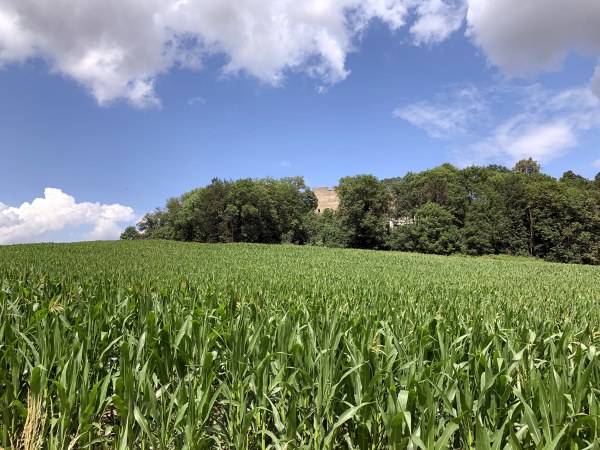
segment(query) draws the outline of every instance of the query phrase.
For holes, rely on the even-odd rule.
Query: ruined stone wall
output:
[[[331,189],[327,187],[321,187],[313,189],[313,190],[318,202],[316,210],[317,213],[322,213],[325,209],[338,210],[340,201],[339,197],[335,188]],[[415,223],[414,218],[410,216],[404,216],[402,217],[389,217],[389,221],[388,225],[390,229],[397,227],[401,227],[406,225]],[[393,204],[390,205],[390,210],[393,211]]]
[[[327,187],[319,187],[319,188],[312,189],[318,201],[317,212],[322,212],[327,209],[337,210],[339,206],[339,198],[336,189],[330,189]]]

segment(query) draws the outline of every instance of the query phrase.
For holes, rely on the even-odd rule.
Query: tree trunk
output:
[[[532,212],[531,208],[528,208],[529,231],[529,250],[530,256],[534,256],[534,242],[533,221]]]

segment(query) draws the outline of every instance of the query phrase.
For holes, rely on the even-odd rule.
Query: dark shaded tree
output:
[[[392,229],[389,241],[390,246],[392,249],[404,251],[414,251],[422,253],[439,254],[448,255],[456,252],[460,250],[460,237],[458,228],[451,213],[436,203],[430,202],[419,209],[415,217],[415,221],[411,223]]]
[[[122,240],[136,240],[141,239],[141,236],[135,226],[129,226],[125,228],[125,230],[121,233],[120,238]]]
[[[381,248],[385,246],[391,199],[389,193],[384,184],[372,175],[359,175],[340,179],[337,190],[340,199],[339,214],[342,226],[349,232],[349,246],[357,248]]]
[[[444,164],[438,167],[418,173],[408,173],[405,177],[397,179],[387,183],[393,197],[393,212],[395,217],[405,220],[414,220],[417,211],[424,205],[428,203],[435,203],[451,213],[457,225],[463,224],[467,208],[472,194],[469,190],[470,186],[466,181],[469,176],[450,164]],[[477,177],[472,168],[472,177]]]
[[[380,181],[370,174],[342,178],[336,188],[340,199],[340,210],[315,213],[317,199],[301,177],[227,180],[215,179],[208,185],[167,200],[165,206],[145,215],[137,227],[128,227],[121,235],[121,239],[171,239],[202,242],[239,242],[290,243],[378,249],[387,248],[406,251],[443,254],[461,252],[472,255],[495,254],[528,255],[552,261],[594,264],[600,264],[600,173],[591,181],[568,170],[558,180],[542,173],[537,162],[530,158],[517,162],[512,170],[500,165],[472,166],[460,170],[449,163],[421,172]]]
[[[302,177],[291,177],[278,180],[270,178],[256,180],[252,179],[242,179],[234,181],[227,181],[216,178],[207,186],[190,191],[180,196],[168,199],[164,208],[145,215],[143,219],[138,225],[139,234],[143,238],[155,238],[202,242],[251,242],[274,243],[285,242],[304,243],[307,238],[304,223],[304,216],[316,206],[316,199],[311,190],[306,186]]]
[[[307,243],[311,245],[343,248],[348,246],[350,241],[350,234],[348,230],[344,228],[337,214],[332,209],[326,209],[321,213],[316,213],[312,211],[306,214],[304,219],[304,223],[307,235]]]

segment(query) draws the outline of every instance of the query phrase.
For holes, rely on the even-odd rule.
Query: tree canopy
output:
[[[335,188],[340,200],[338,211],[317,212],[317,199],[302,177],[226,180],[216,178],[208,185],[167,200],[165,206],[145,215],[136,227],[127,227],[121,239],[169,239],[200,242],[241,242],[286,243],[409,251],[440,254],[464,253],[469,255],[500,254],[531,256],[559,262],[600,264],[600,173],[591,181],[568,170],[558,180],[542,173],[539,163],[530,158],[516,163],[512,170],[498,165],[472,166],[461,169],[447,164],[417,173],[408,172],[405,176],[380,180],[368,174],[343,177]]]

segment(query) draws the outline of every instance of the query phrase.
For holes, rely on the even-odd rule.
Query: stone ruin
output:
[[[340,201],[335,186],[332,190],[327,187],[320,187],[313,190],[318,202],[315,212],[320,213],[324,212],[325,209],[338,210]],[[388,226],[390,229],[414,223],[414,218],[409,216],[404,217],[389,218]]]
[[[326,209],[337,210],[339,206],[339,198],[337,192],[334,187],[332,190],[327,187],[321,187],[313,189],[313,190],[318,202],[316,212],[321,213]]]

